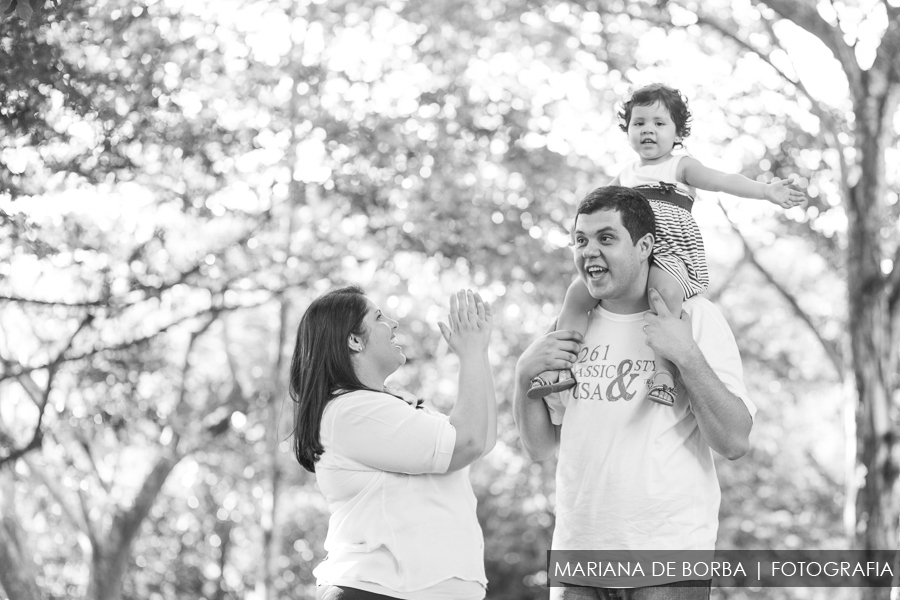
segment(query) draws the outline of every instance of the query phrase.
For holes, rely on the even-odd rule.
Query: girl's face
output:
[[[630,144],[640,157],[642,165],[657,164],[669,158],[676,143],[681,143],[681,137],[677,135],[676,126],[667,108],[661,102],[646,106],[633,106],[628,129],[628,138]]]

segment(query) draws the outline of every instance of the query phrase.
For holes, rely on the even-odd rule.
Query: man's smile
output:
[[[597,279],[610,270],[608,268],[597,265],[591,265],[585,267],[585,272],[590,279]]]

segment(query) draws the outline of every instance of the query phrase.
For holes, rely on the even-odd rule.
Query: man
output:
[[[573,234],[576,270],[600,305],[594,309],[582,344],[580,335],[570,331],[551,332],[535,341],[521,356],[516,368],[515,420],[526,450],[535,461],[550,458],[558,447],[556,522],[552,545],[554,550],[713,550],[716,539],[720,493],[711,450],[733,460],[747,453],[754,409],[742,382],[742,367],[733,334],[719,311],[705,299],[694,297],[685,302],[683,315],[672,315],[657,292],[646,288],[653,242],[654,218],[648,202],[634,189],[610,186],[593,191],[578,206]],[[623,598],[642,600],[669,598],[709,598],[709,581],[699,588],[695,582],[677,582],[668,586],[622,589],[572,586],[551,588],[552,600]],[[654,372],[653,351],[675,363],[682,381],[674,407],[647,400],[646,380]],[[531,378],[545,370],[571,368],[579,384],[567,392],[538,401],[525,397]]]

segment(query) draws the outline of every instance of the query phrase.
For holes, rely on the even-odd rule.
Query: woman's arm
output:
[[[426,410],[418,410],[391,394],[371,391],[357,391],[331,401],[338,404],[333,409],[333,420],[323,421],[322,439],[324,444],[337,456],[349,458],[373,469],[394,473],[417,474],[446,472],[456,438],[456,432],[445,416]]]
[[[448,471],[459,470],[485,454],[490,439],[496,437],[496,410],[492,379],[488,365],[487,350],[492,324],[492,312],[489,304],[483,301],[479,295],[468,290],[458,292],[450,298],[449,325],[440,324],[441,333],[450,347],[459,358],[458,395],[457,401],[450,414],[450,421],[456,430],[456,441]],[[495,429],[491,434],[489,427]]]
[[[483,357],[470,354],[460,357],[460,366],[458,380],[458,397],[450,415],[450,422],[456,430],[456,442],[447,472],[458,470],[472,463],[484,454],[488,435],[488,418],[487,381]]]
[[[497,436],[497,411],[495,390],[489,358],[487,352],[484,353],[484,369],[486,376],[486,390],[487,408],[488,412],[487,417],[487,426],[485,448],[481,456],[487,455],[495,447]]]

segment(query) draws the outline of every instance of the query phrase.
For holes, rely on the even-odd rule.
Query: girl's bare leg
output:
[[[581,279],[577,278],[568,288],[557,323],[556,330],[573,330],[585,335],[588,323],[588,314],[599,302],[591,296]],[[570,370],[563,371],[545,371],[533,379],[531,387],[527,393],[528,397],[534,399],[540,398],[552,393],[572,388],[576,382]]]
[[[675,365],[671,362],[654,353],[654,357],[656,369],[654,374],[649,381],[650,389],[648,397],[655,402],[670,406],[674,404],[676,395],[675,375],[677,371]],[[648,283],[648,288],[656,289],[660,294],[671,312],[677,315],[681,314],[684,297],[684,291],[676,278],[666,271],[652,264],[650,268]]]

